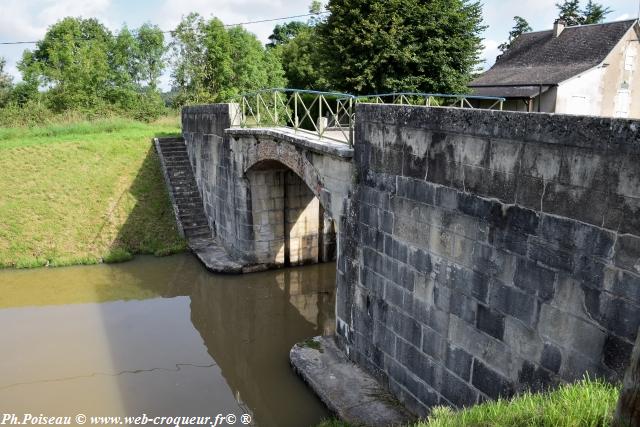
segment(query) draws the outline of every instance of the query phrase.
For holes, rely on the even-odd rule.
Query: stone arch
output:
[[[330,195],[324,186],[322,178],[315,167],[302,150],[297,149],[290,144],[279,144],[272,140],[259,140],[244,151],[243,176],[247,181],[250,194],[250,205],[255,244],[255,252],[258,260],[263,263],[281,265],[298,265],[335,260],[337,252],[337,241],[335,219],[330,209]]]
[[[302,180],[318,199],[326,212],[330,215],[332,219],[337,220],[337,214],[332,210],[331,201],[331,195],[324,184],[322,177],[315,166],[307,158],[304,151],[288,143],[280,143],[271,139],[260,139],[247,150],[243,167],[243,173],[246,178],[247,172],[257,165],[264,162],[271,161],[275,161],[281,163],[295,173]]]

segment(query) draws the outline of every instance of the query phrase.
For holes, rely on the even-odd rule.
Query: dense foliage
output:
[[[11,93],[12,87],[12,79],[10,75],[5,72],[6,60],[0,56],[0,107],[3,107],[7,102]]]
[[[163,32],[158,28],[147,24],[134,31],[124,28],[115,35],[95,19],[65,18],[49,28],[43,40],[38,42],[34,51],[26,50],[18,66],[24,81],[13,100],[21,106],[30,102],[41,101],[54,112],[62,112],[74,109],[93,111],[104,109],[112,109],[129,113],[134,117],[145,118],[156,116],[163,112],[163,105],[157,86],[160,75],[164,67],[163,56],[165,52]]]
[[[563,19],[567,24],[568,26],[592,24],[600,23],[613,11],[608,7],[604,6],[591,0],[588,1],[584,9],[580,10],[580,0],[564,0],[563,3],[555,3],[559,11],[559,18]]]
[[[226,28],[222,22],[216,18],[206,20],[196,13],[185,16],[174,32],[174,40],[171,45],[172,49],[173,70],[172,75],[176,92],[175,103],[180,106],[189,103],[201,103],[225,101],[240,93],[268,87],[276,87],[285,85],[282,67],[276,55],[270,50],[263,47],[255,35],[240,27]]]
[[[485,28],[482,24],[482,7],[479,1],[459,0],[436,0],[427,2],[416,0],[330,0],[327,7],[330,13],[329,17],[317,26],[323,55],[326,62],[327,79],[334,88],[342,91],[365,94],[395,91],[414,91],[447,93],[464,91],[474,69],[479,63],[479,55],[482,47],[480,33]]]

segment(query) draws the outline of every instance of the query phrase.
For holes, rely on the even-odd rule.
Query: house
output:
[[[531,111],[614,117],[640,118],[640,27],[637,20],[630,20],[599,24],[566,27],[564,21],[557,19],[552,30],[525,33],[517,38],[510,49],[497,60],[494,66],[469,84],[474,95],[503,97],[507,99],[503,106],[505,110]]]

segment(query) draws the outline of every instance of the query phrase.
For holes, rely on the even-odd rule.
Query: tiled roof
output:
[[[470,87],[485,86],[516,85],[528,86],[557,84],[600,64],[633,25],[636,20],[629,20],[600,24],[568,27],[557,37],[553,37],[553,30],[525,33],[517,38],[510,49],[499,59],[493,67],[469,84]]]

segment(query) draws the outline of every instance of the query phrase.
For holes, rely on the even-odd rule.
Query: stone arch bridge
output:
[[[201,196],[209,226],[218,240],[232,256],[243,264],[259,266],[264,268],[312,263],[334,260],[336,256],[336,234],[339,224],[334,220],[342,216],[351,186],[353,170],[353,149],[344,143],[327,141],[277,128],[246,128],[234,127],[232,122],[237,106],[232,104],[186,107],[183,112],[183,134],[196,183]]]

